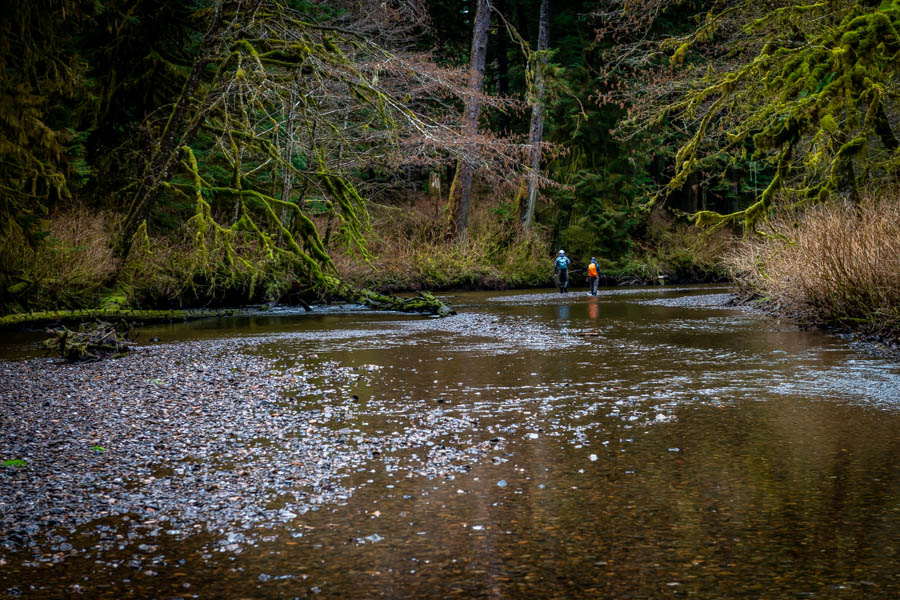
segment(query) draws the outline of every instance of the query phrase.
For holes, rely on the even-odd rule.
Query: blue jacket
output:
[[[560,256],[555,259],[554,267],[556,271],[568,269],[571,262],[569,258],[565,256]]]

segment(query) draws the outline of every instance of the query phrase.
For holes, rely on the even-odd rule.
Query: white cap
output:
[[[565,255],[565,251],[564,250],[560,250],[559,253],[560,256]]]

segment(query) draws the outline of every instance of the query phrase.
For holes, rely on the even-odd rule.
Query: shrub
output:
[[[0,259],[0,282],[5,284],[2,296],[4,305],[20,310],[37,310],[57,308],[75,308],[95,303],[108,280],[115,273],[116,263],[108,242],[114,226],[114,216],[108,212],[91,212],[79,205],[53,214],[44,223],[45,236],[35,248],[23,243],[11,243]]]
[[[765,236],[747,240],[730,256],[729,263],[739,285],[746,296],[764,298],[803,322],[897,337],[900,332],[900,204],[897,200],[897,192],[881,196],[870,195],[857,205],[838,203],[817,206],[804,211],[782,212],[768,222],[764,230]]]

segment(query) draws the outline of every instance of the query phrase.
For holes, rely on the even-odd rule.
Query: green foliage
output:
[[[638,242],[633,263],[648,265],[644,271],[650,278],[650,283],[656,283],[656,277],[663,274],[668,282],[685,281],[720,281],[727,278],[727,269],[723,257],[727,255],[736,242],[735,236],[727,229],[712,231],[701,230],[686,221],[672,216],[664,209],[657,207],[651,211],[647,220],[645,231]]]
[[[447,124],[424,123],[412,109],[453,112],[459,99],[430,96],[409,101],[407,92],[418,85],[400,74],[397,89],[382,84],[397,57],[378,45],[379,33],[344,26],[359,8],[353,3],[283,0],[242,3],[219,0],[99,0],[85,4],[67,0],[51,3],[17,2],[0,16],[0,199],[0,303],[4,310],[214,304],[324,298],[343,290],[336,273],[372,273],[369,261],[385,269],[353,280],[384,288],[540,285],[549,281],[548,248],[562,245],[575,256],[597,255],[614,266],[649,256],[646,199],[676,155],[659,142],[671,128],[620,139],[610,133],[626,115],[627,105],[597,100],[618,83],[599,68],[606,42],[596,42],[595,2],[574,2],[554,7],[547,75],[546,174],[533,237],[519,238],[513,226],[517,205],[501,191],[490,190],[471,244],[450,248],[435,241],[433,221],[417,249],[400,248],[408,267],[396,268],[370,248],[383,235],[404,231],[404,220],[370,226],[366,193],[383,190],[378,202],[393,203],[392,190],[421,188],[411,181],[432,169],[399,161],[397,140],[404,122],[419,136],[422,156],[438,154],[429,135]],[[713,176],[702,207],[746,209],[746,199],[769,188],[776,176],[765,154],[753,155],[765,144],[759,127],[726,151],[698,153],[690,165]],[[523,51],[499,26],[491,34],[486,90],[527,97],[536,54]],[[443,64],[466,64],[471,36],[471,2],[430,3],[433,30],[429,33]],[[538,0],[496,0],[495,5],[525,42],[536,38]],[[845,79],[812,67],[781,75],[785,88],[805,80],[804,100],[826,93]],[[890,33],[889,24],[845,26],[844,46],[891,59],[867,32]],[[484,118],[496,131],[527,132],[528,114],[500,101]],[[697,8],[698,2],[677,2],[668,6],[657,27],[681,35],[692,22],[682,17]],[[852,132],[834,153],[856,161],[879,144]],[[845,116],[820,110],[815,126],[835,138],[844,134]],[[697,45],[711,41],[710,33],[683,40],[683,68],[694,65]],[[787,129],[813,127],[811,115],[798,113]],[[335,268],[335,256],[347,262],[346,252],[360,263],[357,269]],[[615,76],[624,80],[636,74],[625,64]],[[427,46],[428,36],[397,43]],[[455,75],[435,70],[429,83]],[[875,132],[890,132],[875,115]],[[85,226],[66,230],[66,220]],[[666,119],[684,117],[674,109]]]
[[[251,302],[276,302],[304,296],[304,282],[292,268],[293,263],[281,256],[271,255],[256,243],[254,232],[240,231],[235,233],[230,246],[231,254],[230,259],[225,246],[215,244],[216,230],[208,230],[202,239],[183,231],[177,239],[158,236],[149,241],[133,248],[118,278],[117,285],[124,292],[128,306],[166,306],[233,305]]]
[[[684,92],[665,105],[656,117],[677,118],[692,130],[692,136],[677,151],[675,174],[666,187],[670,191],[681,189],[711,155],[724,152],[732,165],[749,158],[768,162],[773,176],[752,205],[725,215],[711,211],[699,211],[696,221],[702,225],[718,225],[739,220],[752,229],[772,207],[776,193],[797,202],[820,202],[838,194],[854,199],[860,190],[895,180],[898,173],[897,141],[890,124],[900,89],[897,84],[900,73],[900,2],[887,0],[878,5],[849,1],[800,5],[789,2],[776,4],[776,9],[746,1],[709,15],[705,22],[687,37],[666,42],[665,47],[690,48],[681,77]],[[732,34],[737,24],[740,37],[728,40],[742,51],[710,71],[704,50]]]
[[[270,0],[248,4],[216,0],[176,1],[100,0],[91,3],[61,2],[46,10],[39,3],[16,3],[0,16],[0,72],[5,84],[0,91],[0,183],[10,188],[0,195],[0,233],[5,251],[0,263],[0,304],[15,310],[96,304],[113,276],[122,301],[141,302],[276,298],[287,294],[328,296],[334,292],[334,269],[314,218],[324,217],[344,246],[365,261],[366,206],[353,181],[353,156],[377,154],[394,145],[399,120],[417,121],[411,109],[387,93],[368,65],[394,58],[362,33],[326,24],[351,9],[317,2]],[[125,216],[111,245],[120,251],[112,274],[78,276],[64,264],[83,248],[49,236],[42,218],[74,192],[93,209],[105,205]],[[41,264],[49,254],[68,278],[46,275]],[[151,260],[159,232],[169,238],[160,249],[170,263]],[[189,249],[189,256],[174,255],[172,248]],[[127,257],[135,241],[140,248]],[[108,231],[96,239],[110,240]]]
[[[584,104],[574,96],[560,96],[551,107],[548,138],[567,147],[566,151],[548,165],[550,176],[564,186],[550,192],[553,202],[552,207],[544,207],[539,213],[540,220],[552,222],[555,212],[555,239],[573,256],[601,256],[613,259],[627,255],[632,245],[632,240],[644,218],[642,204],[650,183],[647,172],[650,155],[642,149],[639,139],[627,145],[613,138],[610,132],[622,113],[620,108],[610,105],[599,107],[594,103]],[[565,74],[571,90],[585,99],[593,93],[599,83],[588,70],[577,68]]]
[[[375,141],[385,147],[393,143],[399,121],[418,118],[407,106],[388,95],[355,61],[387,60],[391,55],[372,44],[360,44],[361,36],[315,23],[319,15],[297,13],[275,0],[266,0],[259,9],[225,3],[220,7],[223,12],[208,12],[200,22],[207,31],[196,51],[190,73],[182,76],[186,90],[165,113],[152,114],[141,124],[154,141],[142,167],[144,175],[135,190],[119,244],[124,256],[146,218],[170,206],[176,223],[185,221],[197,253],[192,258],[201,281],[225,282],[228,289],[247,273],[251,273],[248,291],[252,297],[258,288],[258,270],[244,253],[250,250],[296,275],[293,284],[305,287],[306,293],[328,296],[333,290],[329,279],[335,270],[313,217],[327,216],[328,233],[334,232],[347,249],[366,261],[367,208],[353,181],[346,155],[367,150],[350,142],[359,130],[375,133]],[[265,283],[266,293],[275,296],[281,291],[270,281]],[[237,29],[226,26],[233,19],[243,24]]]
[[[83,89],[84,66],[77,56],[70,54],[71,33],[69,23],[77,23],[90,17],[93,7],[67,0],[60,3],[59,11],[47,10],[41,3],[27,2],[5,3],[0,15],[0,117],[0,246],[8,247],[14,244],[36,244],[41,236],[39,220],[52,204],[71,197],[68,182],[69,162],[65,147],[74,141],[69,128],[73,120],[65,118],[67,103]],[[68,13],[71,21],[67,22],[60,13]]]

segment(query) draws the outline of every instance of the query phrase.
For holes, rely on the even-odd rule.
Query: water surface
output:
[[[53,564],[23,561],[23,554],[6,554],[0,588],[29,597],[158,598],[373,598],[444,597],[465,598],[893,598],[900,597],[900,367],[854,350],[838,339],[722,303],[725,287],[606,289],[597,298],[580,293],[464,293],[447,298],[460,313],[444,320],[364,311],[250,316],[146,328],[142,335],[165,344],[234,338],[235,350],[270,359],[268,378],[302,365],[333,364],[356,375],[336,382],[327,378],[281,394],[282,409],[313,416],[311,427],[327,430],[331,446],[319,458],[333,460],[334,482],[344,495],[316,503],[295,482],[296,494],[266,508],[290,511],[281,524],[241,528],[251,543],[228,550],[225,529],[208,526],[191,535],[156,534],[139,570],[128,565],[142,539],[91,552],[86,524],[82,551]],[[266,453],[297,452],[304,431],[259,431],[260,458],[249,469],[266,469]]]

